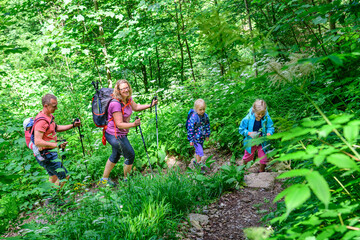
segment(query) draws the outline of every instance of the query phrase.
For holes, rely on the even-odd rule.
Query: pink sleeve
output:
[[[121,109],[121,105],[120,103],[116,101],[113,101],[109,104],[108,113],[112,115],[115,112],[119,112],[123,111]]]

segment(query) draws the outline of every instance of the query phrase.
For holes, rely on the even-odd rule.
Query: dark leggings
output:
[[[128,139],[127,136],[117,136],[117,139],[115,136],[105,132],[105,136],[107,141],[109,142],[112,147],[112,153],[109,159],[111,162],[116,164],[119,160],[121,155],[123,155],[125,160],[125,162],[124,160],[125,165],[132,165],[134,161],[135,157],[135,152]]]

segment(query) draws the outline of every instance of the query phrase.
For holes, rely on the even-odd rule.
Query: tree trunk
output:
[[[110,70],[108,66],[108,56],[105,39],[104,38],[104,33],[103,26],[101,23],[99,26],[99,38],[98,38],[100,42],[103,47],[102,51],[104,55],[105,61],[105,66],[107,77],[108,87],[110,88],[112,87],[111,74]],[[94,3],[95,9],[98,13],[99,10],[98,8],[98,4],[97,0],[94,0]],[[103,20],[99,17],[98,21],[100,22]]]
[[[186,34],[184,25],[184,21],[182,13],[182,9],[181,0],[179,0],[179,7],[181,20],[182,26],[182,32],[183,36],[186,46],[189,59],[190,67],[192,75],[193,81],[196,82],[193,66],[193,64],[190,51],[189,45],[187,39],[185,35]]]
[[[329,14],[329,18],[328,16],[330,25],[330,30],[334,30],[336,28],[336,24],[334,20],[332,18],[333,13],[330,11]],[[332,0],[327,0],[327,3],[330,4],[332,3]]]
[[[180,32],[180,26],[176,2],[175,3],[175,9],[176,15],[175,13],[176,18],[177,32],[177,36],[179,44],[180,51],[181,55],[181,63],[180,67],[181,81],[182,83],[184,80],[184,59],[183,46],[181,37]],[[181,12],[181,9],[180,10]]]
[[[256,62],[255,48],[254,46],[253,37],[252,26],[251,22],[250,11],[249,6],[247,0],[243,0],[245,1],[245,5],[248,17],[249,26],[252,42],[253,61],[255,64]],[[258,74],[258,71],[256,65],[255,67],[255,75],[257,78]]]

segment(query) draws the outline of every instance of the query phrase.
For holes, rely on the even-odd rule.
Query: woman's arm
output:
[[[143,105],[137,104],[132,100],[131,102],[131,106],[134,112],[135,111],[140,111],[150,108],[150,105]],[[156,105],[158,101],[159,100],[154,100],[152,106]]]
[[[113,116],[115,124],[118,129],[128,129],[132,127],[135,127],[140,125],[140,119],[136,119],[135,121],[131,123],[127,123],[123,122],[123,116],[121,112],[113,112]]]

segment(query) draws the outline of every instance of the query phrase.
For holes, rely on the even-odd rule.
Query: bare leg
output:
[[[61,184],[57,176],[55,175],[51,176],[50,175],[49,180],[50,182],[55,184],[55,185],[59,186],[59,189],[56,191],[59,192],[66,182],[70,177],[70,176],[69,174],[66,178],[66,181],[62,181]]]
[[[123,167],[124,171],[124,179],[127,179],[127,177],[130,173],[133,165],[132,164],[130,165],[124,165],[124,169]]]
[[[109,176],[112,170],[116,164],[111,162],[112,161],[108,160],[105,167],[103,175],[103,178],[109,178]]]
[[[195,155],[197,163],[201,163],[201,159],[202,157],[196,154]]]
[[[54,176],[50,176],[49,179],[50,182],[55,184],[58,185],[60,185],[56,183],[58,183],[58,179],[56,175],[52,175]]]

